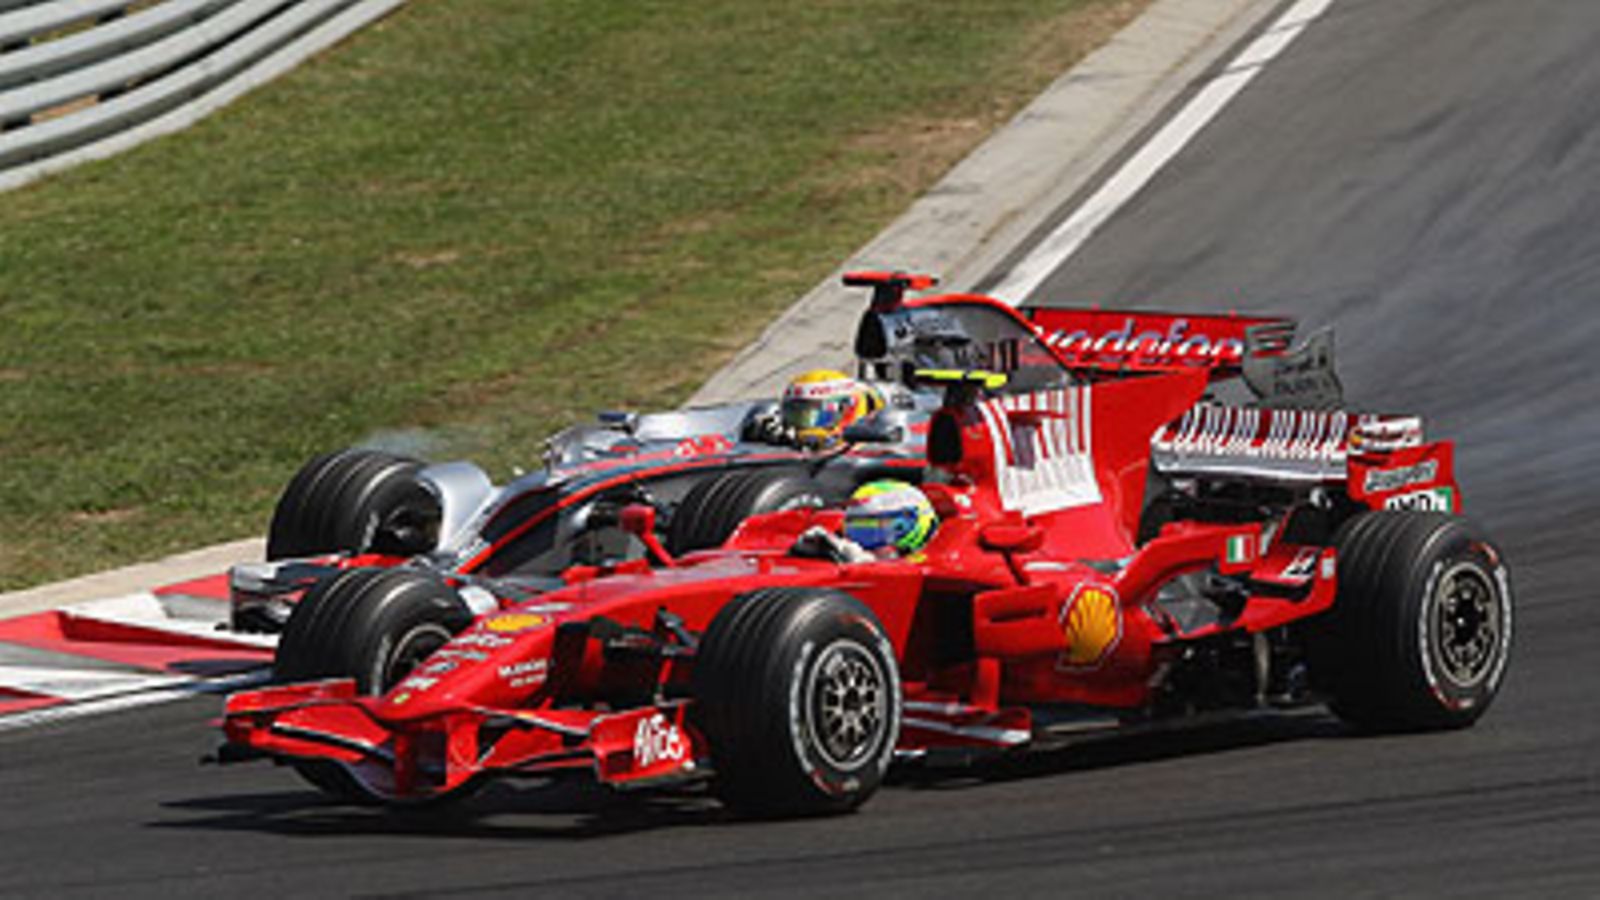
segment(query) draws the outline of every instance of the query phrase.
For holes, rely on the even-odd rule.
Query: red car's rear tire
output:
[[[1512,631],[1512,596],[1507,571],[1499,552],[1468,520],[1442,514],[1401,511],[1365,512],[1345,525],[1339,536],[1339,591],[1332,611],[1312,622],[1309,645],[1312,676],[1339,717],[1363,729],[1383,731],[1437,730],[1470,726],[1486,711],[1499,691],[1509,653]]]

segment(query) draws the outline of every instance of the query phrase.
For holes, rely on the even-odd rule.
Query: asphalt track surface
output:
[[[1434,434],[1457,437],[1469,510],[1499,536],[1513,561],[1519,602],[1513,663],[1501,698],[1475,730],[1444,735],[1363,737],[1324,717],[1277,720],[1123,741],[951,777],[905,776],[849,818],[777,823],[735,823],[697,796],[620,797],[578,787],[496,786],[461,813],[377,813],[322,801],[286,771],[262,765],[200,770],[194,760],[212,744],[213,698],[0,735],[0,896],[591,895],[595,896],[1221,894],[1593,896],[1600,892],[1600,664],[1599,558],[1600,484],[1592,465],[1600,439],[1600,197],[1600,4],[1555,0],[1338,0],[1328,12],[1037,294],[1118,305],[1289,311],[1310,324],[1337,323],[1347,395],[1359,407],[1427,413]]]

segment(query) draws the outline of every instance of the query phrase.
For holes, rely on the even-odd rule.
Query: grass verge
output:
[[[1059,73],[1133,17],[1144,0],[812,0],[595,3],[590,0],[415,0],[385,22],[186,133],[0,197],[0,589],[12,589],[262,531],[280,486],[307,455],[362,440],[398,443],[432,456],[471,456],[497,472],[535,460],[542,435],[597,408],[673,406],[759,331],[766,321],[892,220],[913,198]]]

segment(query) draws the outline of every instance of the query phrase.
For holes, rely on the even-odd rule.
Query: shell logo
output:
[[[1113,589],[1098,585],[1080,585],[1062,609],[1061,624],[1066,647],[1057,664],[1061,668],[1094,668],[1099,666],[1116,646],[1122,634],[1122,619],[1118,600]]]
[[[511,613],[493,617],[484,621],[484,627],[491,631],[502,634],[519,632],[534,629],[547,625],[551,621],[549,616],[529,613]]]

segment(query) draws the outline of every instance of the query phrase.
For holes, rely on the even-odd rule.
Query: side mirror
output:
[[[1027,524],[1002,522],[988,524],[982,527],[979,534],[979,545],[987,550],[1008,554],[1032,552],[1040,548],[1043,542],[1044,532],[1037,527]]]
[[[639,540],[645,547],[649,556],[658,564],[667,567],[676,566],[676,561],[661,543],[655,531],[656,521],[656,509],[646,504],[630,504],[622,508],[618,516],[618,525],[620,529]]]
[[[646,504],[629,504],[621,509],[618,515],[618,527],[623,531],[642,540],[646,534],[654,535],[656,522],[656,511],[653,507]]]

